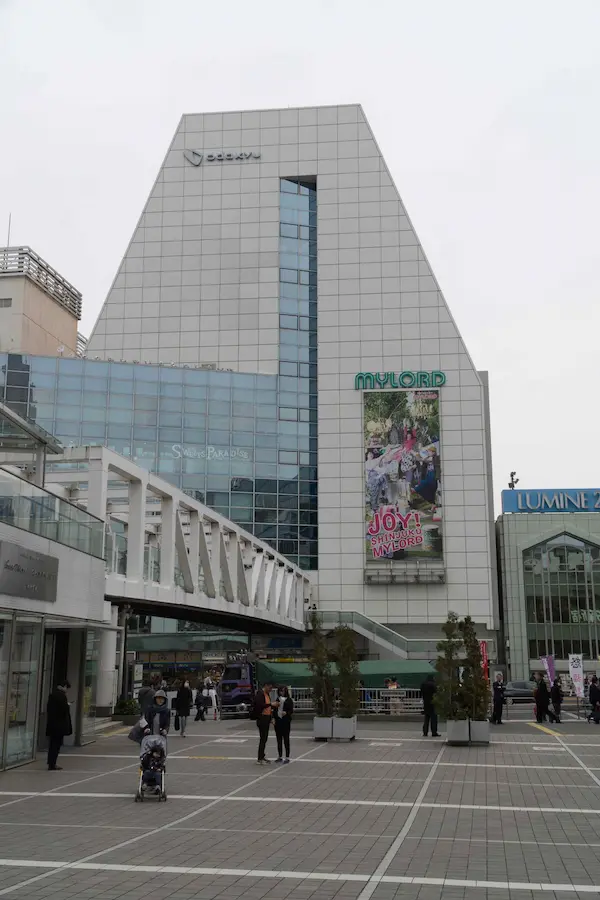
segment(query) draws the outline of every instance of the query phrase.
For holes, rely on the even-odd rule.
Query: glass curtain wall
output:
[[[549,653],[560,659],[567,659],[570,653],[582,653],[584,658],[598,660],[600,651],[599,641],[600,619],[600,548],[567,534],[562,535],[523,551],[523,560],[530,659],[536,659]]]
[[[18,614],[14,617],[8,676],[8,705],[5,732],[4,763],[7,767],[25,762],[35,757],[35,739],[38,715],[38,688],[41,661],[42,619]]]
[[[297,479],[284,488],[290,493],[278,506],[277,548],[284,554],[295,558],[298,553],[301,567],[316,569],[318,564],[317,498],[317,298],[317,191],[315,181],[282,179],[280,183],[280,307],[278,413],[280,427],[278,457],[278,464],[297,468]],[[299,489],[298,504],[295,495],[296,483]]]
[[[296,329],[282,328],[295,341],[284,346],[295,376],[268,375],[95,360],[0,354],[0,399],[16,411],[30,417],[68,446],[105,445],[158,475],[279,549],[304,568],[317,567],[316,397],[316,277],[313,234],[307,256],[299,252],[296,258],[309,261],[308,284],[299,282],[306,270],[296,270],[295,312]],[[302,227],[316,233],[313,193],[301,198],[311,209],[289,211],[308,224]],[[297,237],[302,251],[307,240]]]

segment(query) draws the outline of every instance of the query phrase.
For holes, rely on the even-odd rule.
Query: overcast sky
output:
[[[0,151],[0,245],[5,243],[9,210],[12,214],[11,244],[29,244],[84,293],[83,334],[91,330],[182,112],[361,102],[450,307],[477,366],[490,372],[496,495],[516,468],[523,487],[600,487],[600,417],[594,400],[599,381],[600,292],[598,282],[600,246],[600,3],[596,0],[507,0],[496,4],[472,0],[370,0],[225,0],[0,0],[0,81],[3,85]]]

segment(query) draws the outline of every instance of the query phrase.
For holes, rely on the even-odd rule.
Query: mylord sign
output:
[[[553,489],[551,490],[502,490],[502,513],[532,512],[539,513],[549,513],[553,512],[574,513],[600,511],[600,489]]]
[[[6,541],[0,541],[0,594],[47,602],[56,602],[57,593],[58,558],[35,552]]]
[[[439,371],[416,371],[404,371],[400,372],[362,372],[355,375],[355,390],[366,390],[400,388],[413,388],[417,389],[438,388],[446,384],[446,375]]]
[[[205,153],[199,150],[188,149],[183,151],[184,158],[190,163],[195,166],[200,166],[204,161],[209,163],[218,162],[238,161],[242,162],[249,161],[253,159],[259,159],[261,155],[260,152],[252,151],[213,151]]]

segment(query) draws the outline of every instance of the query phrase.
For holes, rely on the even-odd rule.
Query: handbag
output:
[[[175,731],[179,731],[180,729],[180,719],[179,714],[176,714],[174,720],[174,727]]]
[[[134,725],[128,734],[128,738],[134,742],[141,744],[142,739],[145,731],[148,726],[147,721],[143,716],[136,725]]]

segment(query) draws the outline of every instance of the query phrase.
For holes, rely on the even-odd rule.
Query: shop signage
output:
[[[502,495],[502,513],[533,512],[541,513],[560,512],[576,513],[581,512],[600,511],[600,490],[594,489],[556,489],[552,490],[503,490]]]
[[[413,388],[417,389],[436,388],[443,386],[446,382],[446,374],[439,371],[423,372],[401,371],[403,372],[360,372],[355,375],[355,390],[362,390],[387,389],[394,388]]]
[[[584,696],[583,667],[583,660],[581,654],[569,654],[569,673],[575,689],[576,697],[581,700]]]
[[[249,161],[253,159],[259,159],[261,155],[260,152],[252,151],[213,151],[206,153],[196,150],[191,149],[189,150],[184,150],[183,154],[186,160],[195,166],[201,165],[203,161],[208,162],[245,161]]]
[[[173,444],[172,449],[174,458],[191,458],[196,459],[219,460],[235,459],[250,460],[250,451],[242,448],[218,448],[211,446],[201,447],[177,444]]]
[[[53,603],[57,598],[58,558],[32,551],[7,541],[0,541],[0,593],[21,598]]]

